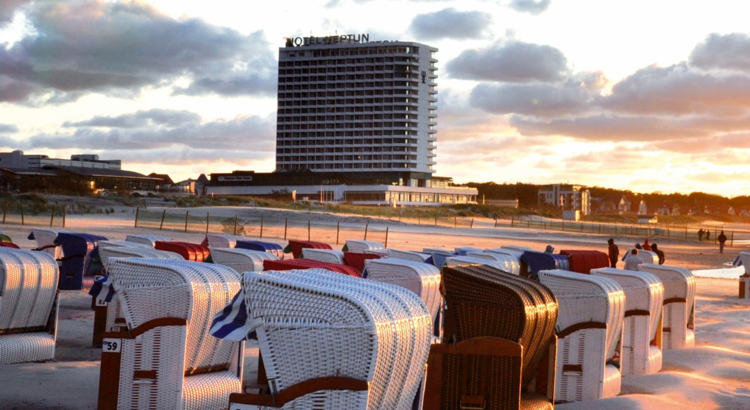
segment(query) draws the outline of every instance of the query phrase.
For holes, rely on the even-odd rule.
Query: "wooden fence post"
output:
[[[336,242],[337,246],[339,244],[340,226],[340,222],[341,221],[337,222],[337,229],[336,238]]]
[[[237,235],[238,216],[236,213],[234,221],[234,226],[233,235]]]
[[[8,208],[8,203],[5,203],[4,207],[3,216],[3,223],[4,225],[6,221],[6,217]]]
[[[470,226],[470,229],[473,229],[474,218],[472,218]]]
[[[308,220],[308,241],[312,240],[311,239],[311,222],[312,221]]]
[[[287,238],[288,222],[288,218],[285,219],[284,234],[284,240],[288,239]]]
[[[66,224],[67,205],[68,204],[66,204],[64,205],[63,206],[63,213],[62,218],[63,216],[62,223],[62,227],[65,228]]]
[[[389,227],[386,227],[385,241],[384,244],[385,248],[387,248],[388,241]]]
[[[210,214],[211,213],[207,212],[206,223],[206,234],[210,233],[209,232],[209,230]]]
[[[364,240],[367,240],[367,236],[369,224],[370,223],[366,224],[365,229],[364,236]]]
[[[730,247],[733,247],[733,238],[734,232],[732,231],[730,235]]]
[[[25,221],[24,210],[23,204],[21,204],[21,224],[24,225],[25,225]]]
[[[54,215],[55,207],[53,204],[51,212],[50,227],[53,227],[54,219]]]
[[[435,216],[434,225],[437,226],[438,222],[438,217],[437,215]]]
[[[260,236],[259,236],[262,240],[263,236],[264,219],[263,215],[261,215],[260,228]]]
[[[457,226],[457,218],[458,217],[454,216],[454,228],[458,227]]]
[[[159,230],[162,230],[166,214],[166,209],[164,209],[163,212],[160,224],[160,226]]]
[[[134,227],[137,228],[138,226],[138,221],[139,217],[140,207],[137,207],[135,217]]]
[[[184,228],[184,232],[187,233],[188,227],[189,211],[186,211],[185,224]]]

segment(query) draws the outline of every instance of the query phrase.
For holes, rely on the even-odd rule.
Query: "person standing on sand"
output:
[[[704,234],[704,230],[702,228],[698,231],[698,235],[699,241],[703,241]]]
[[[665,257],[664,252],[659,249],[657,244],[655,243],[651,245],[652,251],[657,254],[658,258],[658,263],[659,265],[663,265],[665,260]]]
[[[705,232],[705,239],[706,241],[710,241],[710,232],[711,231],[707,230]]]
[[[717,238],[717,239],[719,243],[720,253],[723,254],[724,246],[727,239],[726,234],[725,236],[724,231],[721,231],[721,232]]]
[[[625,259],[625,264],[624,269],[627,270],[638,271],[641,264],[643,264],[643,260],[638,256],[638,250],[634,248],[630,252]]]
[[[610,262],[610,267],[612,268],[616,268],[617,260],[619,256],[619,249],[615,243],[613,238],[609,238],[607,242],[608,242],[608,254]]]
[[[642,246],[642,249],[645,250],[652,250],[648,238],[646,238]]]

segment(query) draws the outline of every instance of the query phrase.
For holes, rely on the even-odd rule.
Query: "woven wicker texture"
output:
[[[302,251],[302,258],[304,259],[315,260],[323,262],[338,264],[344,264],[344,254],[342,251],[325,249],[303,248]]]
[[[144,248],[149,249],[147,248],[153,248],[145,244],[130,241],[110,240],[102,240],[97,243],[97,246],[100,250],[104,248],[119,247],[127,247]]]
[[[385,247],[382,243],[373,241],[360,240],[356,240],[346,239],[346,245],[347,249],[352,252],[380,251],[385,251]]]
[[[568,257],[569,264],[569,268],[571,271],[585,274],[589,274],[592,269],[605,268],[610,266],[608,255],[604,252],[589,250],[561,250],[560,254]]]
[[[240,289],[240,276],[233,270],[220,265],[198,263],[180,260],[117,258],[110,260],[109,273],[129,329],[134,329],[151,320],[162,318],[180,318],[188,320],[188,326],[168,326],[152,329],[135,339],[123,339],[119,402],[121,408],[176,408],[217,409],[226,408],[229,393],[241,391],[241,380],[237,375],[225,371],[232,360],[237,343],[211,337],[208,330],[214,314],[228,304]],[[151,385],[134,382],[134,372],[156,370],[157,378]],[[207,373],[184,376],[200,369],[212,369]]]
[[[186,261],[203,262],[210,254],[208,247],[198,244],[184,242],[174,241],[169,242],[157,241],[153,247],[158,250],[173,252],[180,254]]]
[[[306,259],[289,259],[287,260],[264,260],[263,264],[265,271],[283,271],[297,269],[309,269],[316,268],[323,269],[351,276],[361,278],[363,274],[355,268],[349,266]]]
[[[367,272],[367,279],[383,283],[388,283],[399,286],[409,290],[419,296],[426,306],[434,323],[437,319],[442,299],[439,291],[440,281],[440,271],[432,265],[418,262],[386,258],[369,260],[365,262],[365,268]]]
[[[444,295],[447,308],[445,312],[445,339],[460,341],[483,336],[496,337],[519,342],[524,349],[522,378],[524,385],[530,381],[538,364],[554,336],[554,326],[557,319],[557,306],[555,298],[549,290],[539,284],[485,265],[445,267],[442,272]]]
[[[621,371],[623,376],[648,374],[658,372],[661,368],[662,356],[658,348],[652,349],[651,343],[655,339],[660,321],[664,296],[664,287],[661,281],[657,276],[644,272],[638,272],[609,268],[591,270],[591,275],[602,276],[616,281],[622,287],[626,297],[626,311],[624,320],[623,341],[623,349],[621,353]]]
[[[47,333],[46,328],[51,314],[56,316],[56,310],[52,311],[57,297],[58,271],[57,262],[48,253],[17,250],[10,248],[0,248],[0,331],[23,332],[14,334],[0,335],[0,364],[7,364],[34,361],[50,360],[54,358],[56,333]]]
[[[690,270],[672,266],[652,264],[643,264],[638,268],[642,271],[651,273],[660,278],[665,288],[664,295],[665,300],[663,325],[665,335],[663,348],[668,349],[676,349],[694,346],[695,342],[694,324],[695,320],[695,303],[696,285],[694,276]]]
[[[263,324],[257,331],[267,373],[273,389],[279,390],[304,380],[328,376],[342,376],[372,381],[369,392],[327,392],[301,397],[283,408],[299,409],[406,409],[410,407],[422,376],[429,348],[431,322],[426,307],[414,294],[396,286],[369,281],[363,281],[324,270],[246,273],[244,288],[254,290],[245,294],[249,315],[261,320]]]
[[[551,289],[559,303],[559,311],[556,329],[560,338],[558,342],[556,381],[556,399],[562,401],[577,401],[610,397],[620,392],[620,372],[614,366],[606,365],[612,359],[620,344],[625,310],[625,296],[621,287],[613,279],[560,270],[539,271],[539,281]],[[561,336],[560,332],[576,329],[575,325],[582,328]],[[599,323],[603,327],[589,327],[589,323]]]
[[[289,246],[293,255],[294,259],[300,258],[302,253],[302,249],[306,248],[323,249],[332,249],[332,247],[326,243],[311,241],[289,240]]]
[[[387,249],[388,257],[394,259],[400,259],[423,263],[427,261],[431,256],[428,254],[420,252],[391,249]]]
[[[238,240],[242,240],[244,238],[233,235],[225,234],[207,233],[206,238],[208,242],[208,246],[212,249],[217,248],[234,248]]]
[[[137,234],[133,234],[131,235],[127,235],[125,240],[131,242],[139,243],[147,245],[154,247],[156,242],[161,241],[169,242],[169,241],[173,240],[169,237],[157,235]]]
[[[68,232],[64,230],[45,228],[35,228],[31,230],[37,245],[37,248],[51,255],[55,259],[61,259],[63,256],[62,248],[54,244],[55,240],[60,232]]]
[[[214,263],[230,267],[240,273],[248,271],[263,271],[263,260],[278,260],[277,256],[271,253],[247,249],[235,248],[213,248],[211,253]]]
[[[467,252],[466,257],[493,260],[502,264],[501,270],[516,275],[520,275],[520,268],[518,258],[517,256],[505,253],[496,253],[483,251],[481,252]]]

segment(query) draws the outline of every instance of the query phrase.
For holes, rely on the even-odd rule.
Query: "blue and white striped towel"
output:
[[[242,289],[234,297],[230,303],[218,314],[214,317],[211,327],[209,331],[212,336],[231,341],[240,341],[248,339],[256,339],[255,328],[248,319],[247,310],[244,298],[244,293]]]
[[[103,301],[104,302],[110,303],[114,297],[115,291],[113,287],[108,275],[100,278],[95,281],[88,293],[94,297],[98,301],[97,305],[101,305]]]
[[[733,262],[732,265],[736,267],[738,266],[742,266],[743,264],[740,255],[738,255]]]

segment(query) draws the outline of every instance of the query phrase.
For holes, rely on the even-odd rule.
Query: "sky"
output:
[[[101,159],[122,159],[124,169],[145,173],[167,173],[176,181],[207,174],[239,170],[272,171],[275,166],[276,93],[278,52],[286,37],[369,33],[371,40],[417,41],[438,48],[438,131],[436,175],[453,177],[456,182],[569,183],[629,190],[642,193],[707,192],[731,197],[750,194],[750,33],[747,23],[750,3],[735,1],[690,2],[666,0],[603,1],[599,0],[460,0],[316,0],[272,2],[225,0],[0,0],[0,151],[18,150],[62,159],[74,154],[98,154]]]

